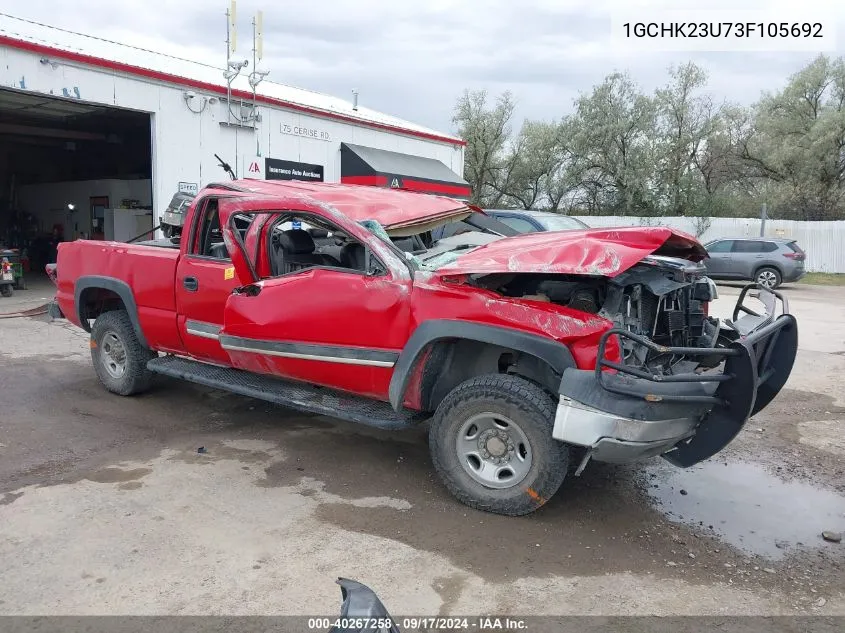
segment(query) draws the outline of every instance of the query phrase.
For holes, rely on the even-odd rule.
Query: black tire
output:
[[[431,421],[429,433],[429,448],[436,472],[453,496],[466,505],[483,511],[510,516],[526,515],[543,506],[559,489],[567,474],[569,462],[569,446],[552,438],[552,433],[556,404],[552,397],[536,384],[517,376],[496,374],[472,378],[457,386],[442,401]],[[484,412],[507,418],[516,424],[530,446],[531,462],[527,474],[508,488],[496,488],[480,483],[464,466],[465,458],[459,455],[458,439],[462,426]]]
[[[782,284],[782,276],[777,268],[766,266],[759,269],[755,273],[755,281],[757,284],[770,289],[776,289]]]
[[[15,285],[16,289],[22,290],[26,290],[27,288],[26,282],[24,278],[20,277]]]
[[[140,344],[128,314],[124,309],[101,313],[96,319],[91,331],[91,354],[96,374],[105,388],[112,393],[125,396],[133,395],[147,390],[152,382],[153,374],[145,367],[148,361],[158,355]],[[114,360],[121,357],[121,348],[123,352],[123,372],[118,371],[115,367],[120,367],[120,362]]]
[[[4,297],[11,297],[13,294],[13,284],[2,284],[0,287],[0,294]]]

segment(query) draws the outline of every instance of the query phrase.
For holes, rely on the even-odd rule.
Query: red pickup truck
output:
[[[505,235],[477,209],[451,199],[406,191],[340,184],[235,180],[205,187],[186,210],[181,236],[133,244],[79,240],[59,245],[57,262],[49,271],[58,288],[51,313],[89,331],[93,366],[106,390],[126,396],[146,390],[156,373],[384,429],[403,429],[430,419],[429,442],[433,465],[452,494],[468,506],[500,514],[521,515],[535,511],[555,493],[570,470],[578,476],[588,461],[627,462],[658,455],[683,468],[715,455],[733,439],[748,419],[774,398],[790,376],[797,348],[797,324],[781,294],[752,286],[743,289],[731,321],[708,316],[709,303],[718,295],[701,262],[708,255],[696,238],[665,227],[598,229]],[[458,223],[450,238],[433,241],[430,232],[448,223]],[[745,303],[749,290],[756,292],[765,309],[752,310]]]

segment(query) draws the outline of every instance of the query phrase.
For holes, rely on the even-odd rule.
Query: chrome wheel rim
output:
[[[532,464],[532,453],[529,441],[523,430],[512,420],[502,415],[491,413],[483,413],[471,417],[460,426],[456,441],[456,449],[459,462],[465,471],[472,479],[486,487],[496,489],[506,489],[517,485],[527,476]]]
[[[100,356],[102,365],[109,375],[115,378],[121,378],[124,374],[126,370],[126,352],[124,344],[118,336],[112,332],[108,332],[103,338],[100,344],[101,352]]]
[[[758,274],[757,280],[759,285],[768,288],[773,288],[777,281],[777,277],[775,273],[771,271],[763,271]]]

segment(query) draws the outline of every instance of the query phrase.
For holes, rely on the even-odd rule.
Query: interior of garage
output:
[[[152,227],[152,145],[150,114],[84,103],[72,98],[53,97],[0,88],[0,249],[11,249],[25,271],[42,272],[46,263],[55,261],[56,243],[81,238],[127,240]]]

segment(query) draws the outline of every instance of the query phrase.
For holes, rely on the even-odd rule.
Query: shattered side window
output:
[[[377,237],[395,249],[389,236],[381,224],[375,220],[361,220],[359,223]],[[422,266],[421,260],[415,256],[409,253],[404,253],[406,258],[417,266]]]
[[[379,222],[374,220],[363,220],[359,222],[359,223],[372,233],[386,242],[391,241],[387,233]]]

